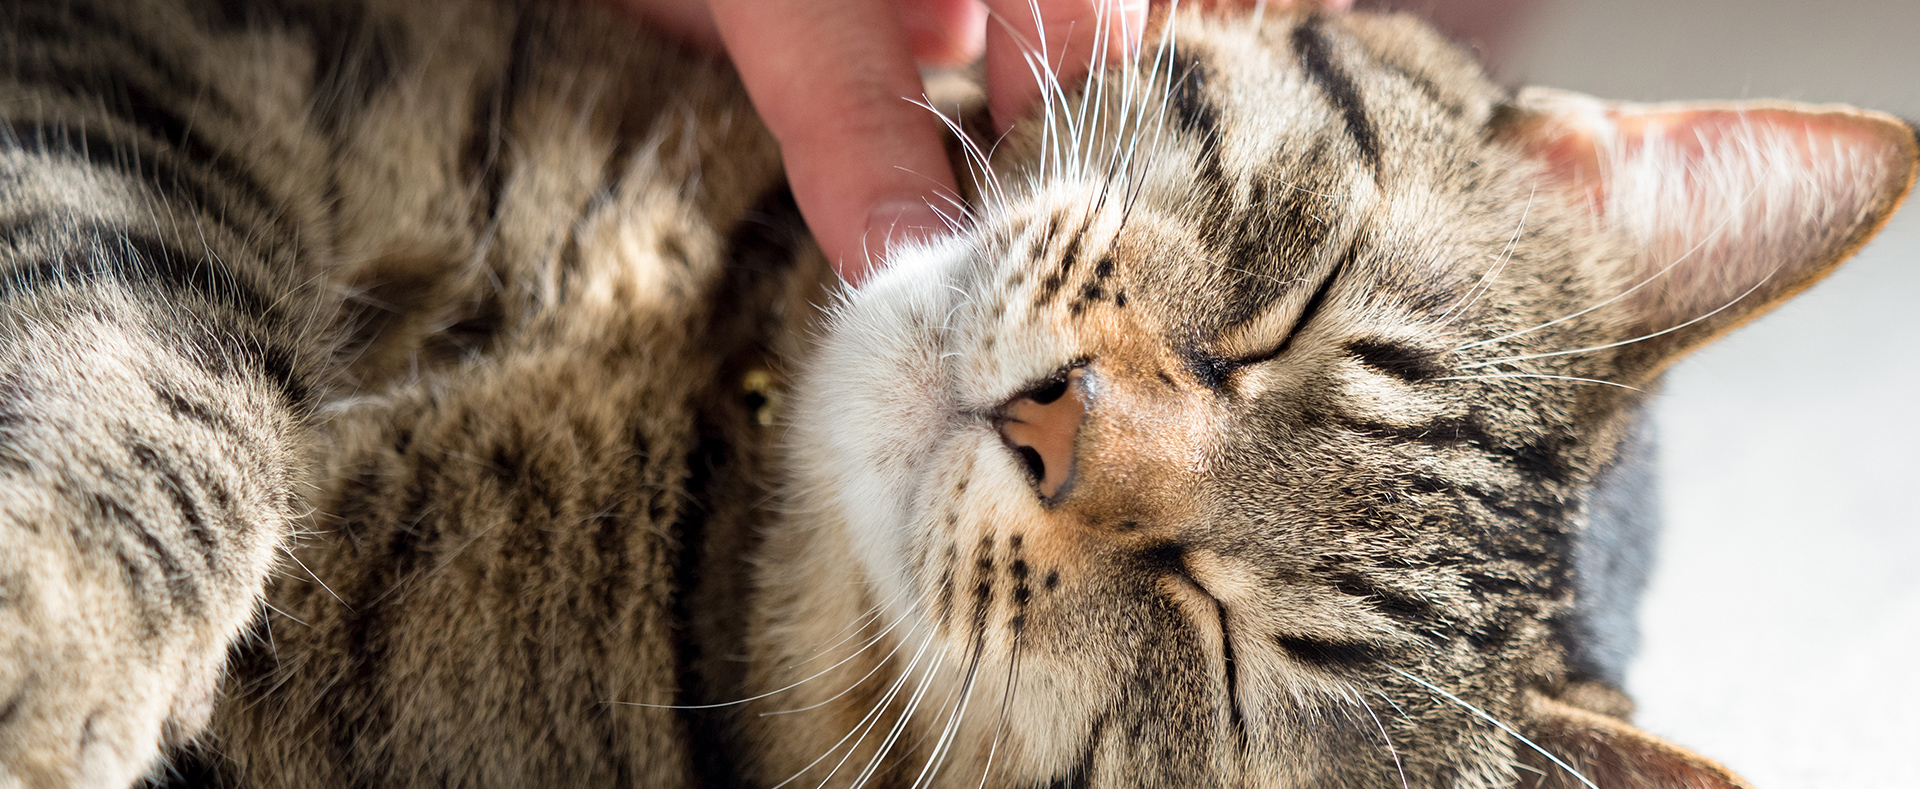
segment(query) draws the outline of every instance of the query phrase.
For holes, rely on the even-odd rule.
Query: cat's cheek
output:
[[[956,250],[920,249],[921,258],[897,261],[851,294],[832,311],[820,345],[800,379],[789,449],[808,510],[814,510],[830,527],[843,529],[862,571],[880,586],[884,598],[911,599],[909,569],[924,506],[923,481],[941,465],[941,449],[960,422],[950,397],[943,325],[953,300],[949,274],[961,261]]]

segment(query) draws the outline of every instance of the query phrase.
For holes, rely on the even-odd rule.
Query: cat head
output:
[[[787,636],[845,657],[809,697],[839,712],[770,776],[781,778],[826,753],[800,780],[818,782],[836,762],[957,785],[1190,786],[1739,786],[1731,773],[1623,723],[1624,700],[1568,661],[1569,617],[1579,603],[1572,554],[1588,523],[1595,479],[1613,465],[1645,391],[1669,362],[1817,280],[1872,235],[1908,191],[1917,161],[1914,129],[1873,112],[1771,103],[1630,106],[1546,89],[1502,90],[1466,56],[1408,18],[1225,12],[1164,17],[1138,59],[1057,98],[976,162],[981,185],[972,222],[957,236],[909,248],[835,307],[796,393],[794,505],[805,515],[803,566],[775,582]],[[783,685],[816,673],[794,665],[765,680]],[[858,599],[851,608],[808,601],[824,594]]]

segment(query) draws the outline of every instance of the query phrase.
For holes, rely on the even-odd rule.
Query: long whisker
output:
[[[938,671],[945,663],[946,654],[941,650],[935,656],[900,716],[876,750],[875,754],[852,784],[854,789],[865,786],[879,770],[882,763],[894,745],[905,732],[926,695],[931,688]]]
[[[997,174],[993,169],[987,152],[982,150],[974,139],[966,133],[959,123],[934,106],[923,96],[921,100],[907,99],[911,103],[929,111],[947,128],[960,143],[970,165],[979,169],[972,174],[977,189],[983,187],[994,202],[1005,202],[1006,196]],[[986,178],[984,185],[980,179]]]
[[[1393,759],[1404,789],[1410,789],[1410,785],[1400,758],[1383,724],[1362,693],[1350,685],[1348,689],[1353,690],[1356,698],[1372,719],[1376,726]]]
[[[741,705],[767,698],[793,689],[826,675],[843,665],[857,658],[882,639],[903,621],[904,617],[873,636],[848,656],[818,672],[783,687],[754,696],[729,702],[699,705],[667,705],[611,700],[603,703],[619,706],[633,706],[660,709],[691,710],[714,709]]]
[[[1571,376],[1543,374],[1513,373],[1509,374],[1493,374],[1443,377],[1430,379],[1438,381],[1460,381],[1498,379],[1547,379],[1607,385],[1626,389],[1638,392],[1643,390],[1632,386],[1611,381]]]
[[[1536,194],[1530,190],[1528,201],[1514,231],[1494,266],[1489,269],[1473,287],[1469,289],[1468,297],[1462,303],[1450,308],[1439,317],[1443,325],[1463,314],[1482,296],[1491,290],[1492,283],[1496,281],[1510,260],[1518,239],[1522,235]]]
[[[1466,364],[1461,367],[1466,369],[1510,362],[1591,352],[1629,345],[1651,339],[1683,329],[1708,319],[1734,306],[1766,284],[1783,265],[1784,261],[1745,291],[1714,310],[1669,328],[1626,340],[1584,348],[1505,357]]]
[[[1105,80],[1098,77],[1104,69],[1107,49],[1104,45],[1108,31],[1109,19],[1104,5],[1097,5],[1095,28],[1092,39],[1096,44],[1088,55],[1087,72],[1090,83],[1081,93],[1080,106],[1074,121],[1076,158],[1090,159],[1095,140],[1094,131],[1088,124],[1088,113],[1093,111],[1098,97],[1104,93]],[[1086,145],[1086,153],[1084,157],[1078,152],[1083,138]],[[1092,119],[1096,126],[1100,119],[1097,113]]]
[[[972,697],[978,670],[985,647],[985,635],[982,631],[977,637],[964,679],[961,686],[957,705],[934,748],[927,765],[909,789],[918,789],[935,774],[956,741],[963,717]]]
[[[1725,230],[1746,200],[1754,193],[1751,189],[1745,199],[1708,234],[1686,252],[1664,267],[1626,290],[1585,309],[1529,328],[1457,346],[1454,352],[1498,342],[1520,336],[1588,314],[1620,300],[1661,278],[1713,241]]]
[[[1020,629],[1016,628],[1013,633],[1007,677],[1003,690],[1000,715],[992,738],[989,744],[989,752],[978,789],[983,789],[991,774],[991,770],[1008,718],[1012,706],[1013,694],[1016,687],[1015,677],[1017,673],[1020,642]]]
[[[799,708],[762,712],[760,716],[765,717],[809,711],[826,705],[865,685],[870,678],[883,669],[886,665],[905,645],[907,641],[903,639],[867,673],[846,688],[831,696],[819,702]]]
[[[825,647],[819,649],[810,657],[794,665],[801,665],[816,660],[849,641],[859,637],[859,629],[867,620],[879,618],[883,611],[908,594],[909,590],[903,589],[893,593],[887,599],[875,604],[868,611],[827,638],[833,638],[845,633],[845,637]]]
[[[1385,667],[1471,712],[1536,751],[1573,776],[1589,789],[1600,789],[1597,785],[1581,773],[1555,755],[1479,708],[1447,691],[1398,667],[1389,665]]]
[[[1042,128],[1040,172],[1044,174],[1049,168],[1049,157],[1052,153],[1054,169],[1058,167],[1058,155],[1053,150],[1056,138],[1055,127],[1055,112],[1047,86],[1051,72],[1046,64],[1047,58],[1045,37],[1043,31],[1039,42],[1032,41],[1015,25],[989,4],[987,8],[990,21],[996,24],[1011,38],[1022,53],[1022,57],[1041,92]],[[1035,22],[1036,30],[1040,30],[1040,13],[1037,2],[1029,1],[1029,11]]]
[[[819,757],[789,777],[774,785],[771,789],[781,789],[799,778],[829,757],[857,733],[861,736],[822,781],[820,786],[824,787],[852,755],[857,751],[859,742],[864,740],[865,734],[877,725],[879,717],[911,675],[911,670],[934,638],[931,631],[922,641],[907,669],[889,688],[871,710],[844,736]]]
[[[307,573],[310,578],[314,581],[333,598],[352,612],[352,608],[309,568],[305,565],[291,548],[282,548],[283,552]]]

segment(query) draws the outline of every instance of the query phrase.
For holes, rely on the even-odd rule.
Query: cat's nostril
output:
[[[1070,485],[1074,471],[1077,436],[1086,410],[1084,382],[1085,370],[1076,369],[1058,380],[1015,398],[1001,407],[996,422],[1003,439],[1028,472],[1042,498],[1056,501]]]
[[[1020,460],[1032,478],[1037,481],[1045,479],[1046,464],[1040,453],[1031,446],[1013,446],[1016,455]]]
[[[1068,391],[1070,384],[1070,376],[1063,376],[1030,393],[1027,398],[1041,405],[1050,405],[1056,401]]]

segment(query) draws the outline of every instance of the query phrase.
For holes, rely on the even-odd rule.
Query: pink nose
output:
[[[1076,442],[1086,411],[1085,371],[1074,368],[1063,380],[1010,401],[1001,408],[997,425],[1004,440],[1025,464],[1043,498],[1053,500],[1072,482],[1076,461]]]

